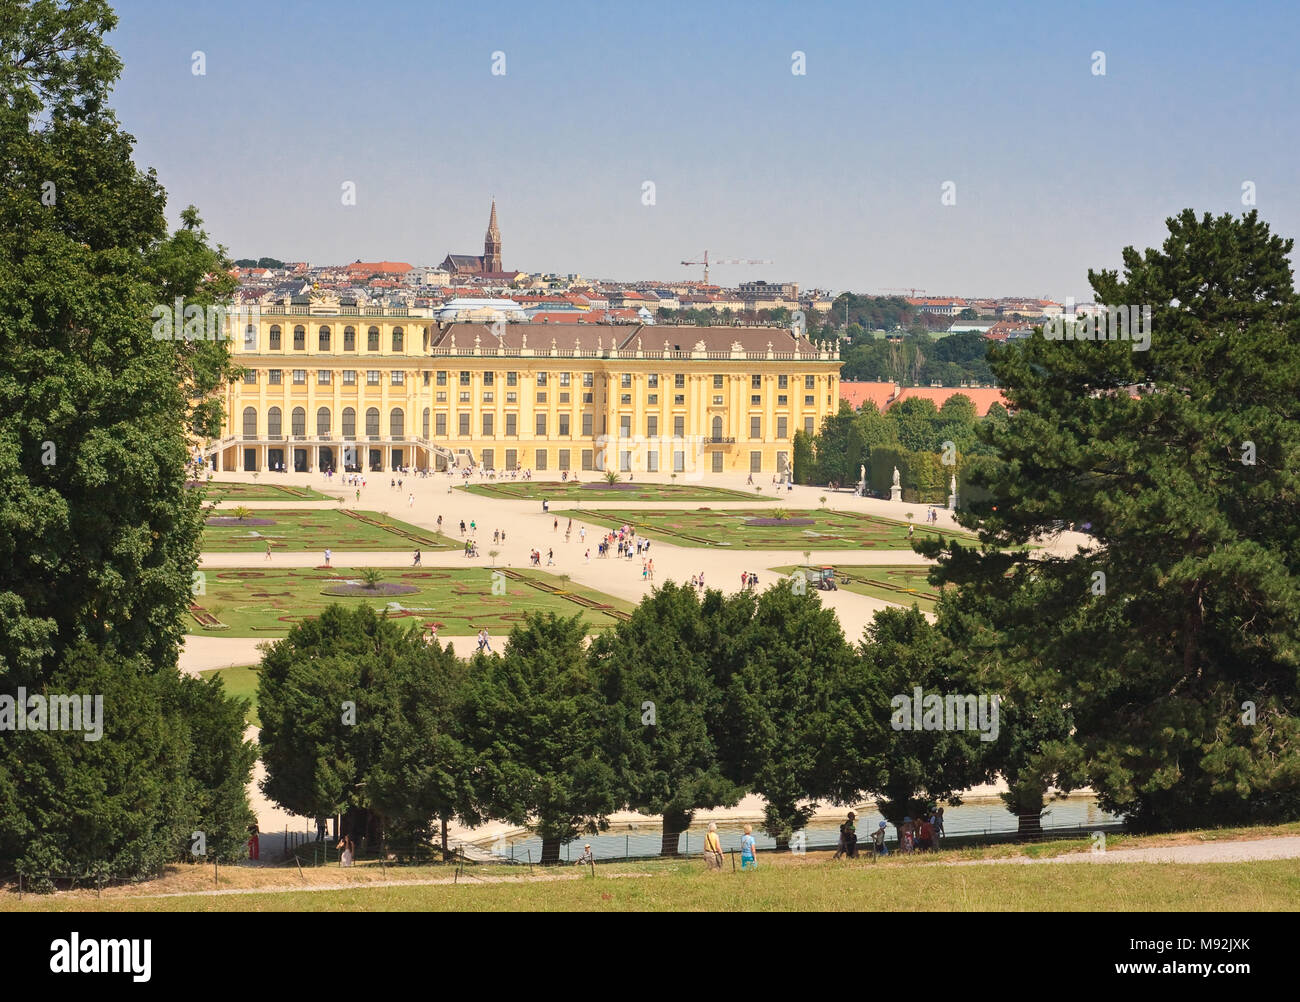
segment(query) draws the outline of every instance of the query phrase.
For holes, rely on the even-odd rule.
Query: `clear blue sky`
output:
[[[700,256],[772,259],[768,267],[719,266],[711,277],[727,284],[756,277],[855,292],[914,285],[935,294],[1089,296],[1087,268],[1117,266],[1123,245],[1152,246],[1163,240],[1163,219],[1182,208],[1240,213],[1242,181],[1255,181],[1259,211],[1278,233],[1300,237],[1299,5],[1292,3],[855,3],[494,3],[121,0],[113,42],[126,65],[113,102],[144,167],[154,166],[169,193],[171,218],[193,202],[213,236],[237,257],[266,255],[323,263],[384,259],[435,264],[447,253],[481,253],[491,196],[497,198],[506,267],[622,279],[699,277],[678,262]],[[342,182],[357,184],[357,205],[341,205]],[[943,182],[956,183],[956,206],[941,205]],[[794,51],[806,52],[806,76],[791,74]],[[491,74],[493,52],[506,53],[506,75]],[[645,180],[656,183],[656,205],[641,205]],[[190,70],[194,50],[205,53],[206,76]],[[1106,76],[1091,72],[1096,50],[1105,52]]]

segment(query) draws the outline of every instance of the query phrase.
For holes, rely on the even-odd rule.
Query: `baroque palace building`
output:
[[[569,472],[745,472],[776,474],[787,472],[795,431],[815,432],[839,404],[839,349],[775,327],[529,323],[439,323],[426,308],[349,305],[347,301],[297,297],[238,320],[243,331],[231,331],[233,359],[245,372],[224,389],[224,437],[208,443],[205,453],[217,470],[345,470],[444,469],[448,464],[500,470],[531,469],[547,480]]]

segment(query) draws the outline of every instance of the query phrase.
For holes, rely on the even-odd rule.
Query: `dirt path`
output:
[[[1021,857],[939,863],[933,865],[959,866],[1001,864],[1019,865],[1065,863],[1123,863],[1134,862],[1157,863],[1219,863],[1300,858],[1300,837],[1280,837],[1245,841],[1220,841],[1191,845],[1181,845],[1067,854],[1040,859]]]

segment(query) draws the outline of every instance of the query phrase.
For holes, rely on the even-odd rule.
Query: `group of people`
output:
[[[756,573],[743,571],[741,575],[741,590],[753,591],[756,587],[758,583],[758,577]]]
[[[940,839],[944,833],[943,808],[940,807],[916,819],[906,815],[898,829],[899,835],[898,851],[905,854],[920,851],[933,851],[938,849]],[[845,822],[840,826],[837,847],[833,860],[842,857],[857,858],[858,852],[857,845],[856,814],[850,811]],[[887,855],[889,850],[886,844],[887,821],[881,820],[871,834],[874,852],[878,855]]]

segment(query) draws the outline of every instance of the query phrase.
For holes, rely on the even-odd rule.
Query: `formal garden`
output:
[[[684,546],[779,550],[910,549],[909,523],[861,513],[815,509],[788,510],[783,508],[714,510],[706,508],[684,511],[643,509],[625,510],[572,509],[570,515],[613,528],[628,524],[639,534]],[[972,538],[967,533],[950,529],[941,531],[924,525],[913,525],[913,539]]]
[[[337,603],[349,609],[366,604],[407,626],[434,627],[443,635],[470,636],[485,628],[494,634],[505,634],[529,613],[583,614],[590,631],[603,630],[627,615],[633,605],[557,575],[534,570],[477,567],[455,568],[343,568],[333,569],[252,567],[205,570],[205,595],[195,596],[189,628],[192,633],[228,637],[281,637],[296,623],[316,618],[327,606]]]
[[[344,509],[300,510],[290,509],[242,510],[237,508],[212,511],[206,514],[202,545],[204,552],[264,552],[269,541],[272,551],[308,551],[312,550],[355,551],[444,550],[462,547],[462,543],[436,532],[403,522],[383,513]]]

